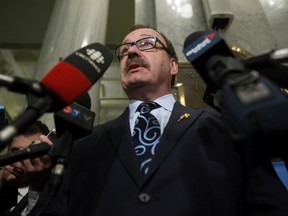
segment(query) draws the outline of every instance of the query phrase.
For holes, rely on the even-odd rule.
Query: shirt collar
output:
[[[28,191],[28,186],[24,186],[26,187],[22,187],[18,188],[18,192],[21,196],[25,196],[25,195]]]
[[[172,112],[173,107],[176,100],[172,94],[168,94],[161,97],[153,101],[159,104],[159,105],[168,111]],[[129,105],[130,115],[130,119],[133,116],[136,111],[136,110],[141,103],[143,103],[143,101],[135,100],[129,100]]]

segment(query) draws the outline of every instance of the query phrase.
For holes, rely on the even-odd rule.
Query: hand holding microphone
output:
[[[49,145],[49,151],[45,154],[40,155],[36,157],[30,158],[23,160],[23,164],[25,168],[27,176],[27,181],[29,184],[29,190],[34,191],[40,192],[43,191],[43,188],[45,184],[49,178],[52,167],[52,162],[50,156],[50,149],[52,148],[52,144],[53,144],[49,138],[49,134],[47,135],[40,135],[39,138],[39,142],[41,143],[34,143],[30,145],[30,148],[38,145],[45,144],[46,144],[47,149]],[[51,131],[50,133],[55,133]]]
[[[10,147],[10,152],[0,157],[0,164],[4,167],[0,176],[2,184],[0,187],[8,187],[14,185],[18,187],[22,185],[26,185],[29,186],[29,190],[34,191],[41,192],[50,175],[50,172],[52,168],[52,162],[50,158],[50,152],[52,143],[48,137],[44,135],[37,135],[37,133],[33,135],[20,135],[14,140]],[[29,145],[29,142],[35,137],[37,137],[37,140],[33,140]],[[23,147],[27,146],[26,148],[22,148],[18,149],[19,147]]]

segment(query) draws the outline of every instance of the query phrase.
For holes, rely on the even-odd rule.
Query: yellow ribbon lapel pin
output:
[[[184,119],[186,118],[186,119],[190,117],[190,114],[188,113],[186,113],[181,116],[180,117],[178,120],[178,122],[179,122]]]

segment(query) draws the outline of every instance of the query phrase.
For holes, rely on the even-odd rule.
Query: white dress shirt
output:
[[[157,109],[152,110],[151,113],[152,114],[156,117],[160,124],[161,130],[161,136],[166,126],[171,115],[172,110],[175,102],[176,101],[173,95],[171,94],[167,94],[155,100],[154,102],[158,103],[161,107]],[[130,119],[130,126],[131,136],[133,135],[134,125],[135,127],[135,122],[140,112],[136,112],[136,111],[138,107],[144,101],[135,100],[131,100],[129,101]]]

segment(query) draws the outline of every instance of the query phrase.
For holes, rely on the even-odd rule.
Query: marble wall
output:
[[[288,0],[259,0],[261,4],[262,5],[267,18],[272,30],[276,44],[276,48],[279,49],[284,48],[288,48],[288,39],[287,41],[288,35],[288,21],[287,23],[288,17]]]
[[[262,7],[259,1],[251,0],[241,0],[233,1],[235,0],[230,0],[231,4],[231,8],[234,14],[234,19],[229,29],[222,35],[225,39],[228,44],[234,44],[239,46],[247,50],[253,54],[253,55],[257,55],[271,50],[276,48],[276,44],[274,36],[270,25]]]
[[[80,48],[92,43],[97,42],[104,44],[105,42],[105,36],[107,24],[108,11],[109,1],[105,0],[84,0],[80,1],[76,0],[57,0],[50,20],[37,65],[34,76],[36,78],[40,78],[56,65],[59,60],[64,58]],[[90,90],[91,102],[92,104],[91,109],[97,113],[99,113],[100,106],[99,101],[99,81]],[[53,117],[51,114],[45,114],[40,118],[52,129],[54,125]],[[99,116],[96,116],[96,121]]]
[[[206,86],[199,75],[191,66],[187,61],[182,52],[184,42],[187,36],[196,31],[209,29],[203,9],[202,0],[154,0],[155,6],[155,27],[166,35],[173,43],[178,54],[181,68],[178,77],[178,82],[183,83],[186,101],[186,105],[192,107],[207,107],[202,98]],[[251,0],[228,0],[230,4],[230,8],[234,15],[234,18],[230,26],[224,31],[220,31],[221,36],[223,37],[228,45],[235,45],[255,55],[263,53],[276,48],[277,44],[269,22],[261,4],[259,1]],[[137,21],[143,21],[144,24],[149,21],[144,19],[143,13]],[[142,2],[143,5],[143,0],[136,0],[136,2]],[[149,12],[145,11],[148,17]],[[134,16],[137,17],[137,12]],[[224,1],[217,1],[220,3]],[[136,12],[137,10],[137,4],[136,5]]]

